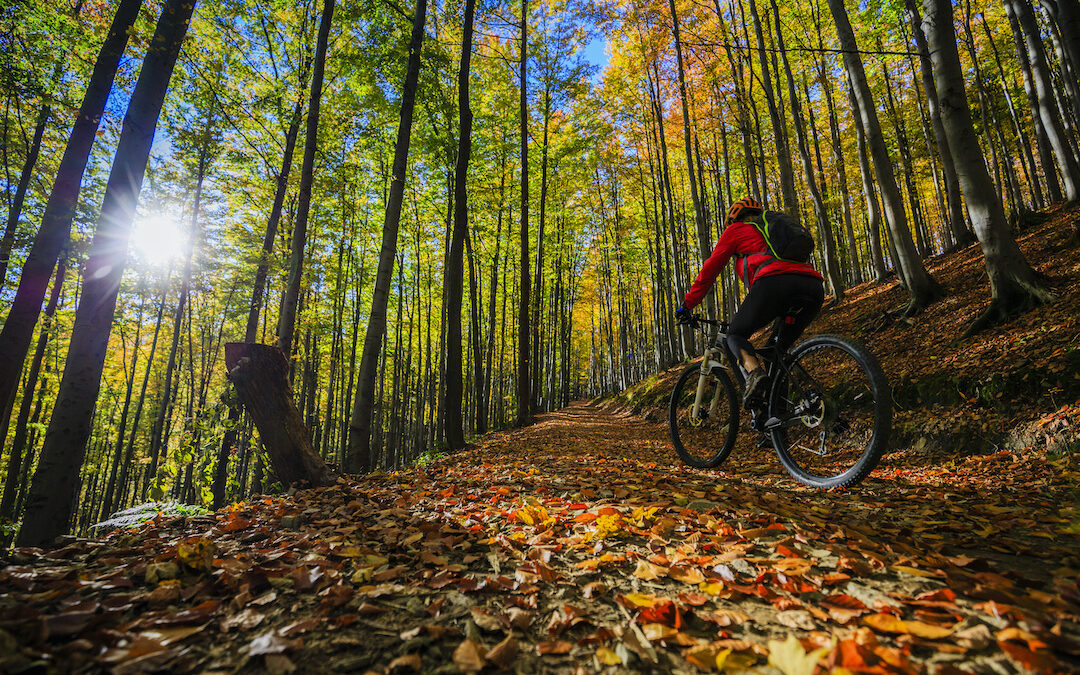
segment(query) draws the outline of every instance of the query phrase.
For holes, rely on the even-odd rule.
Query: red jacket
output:
[[[712,286],[715,280],[732,256],[737,255],[736,272],[749,290],[756,278],[774,275],[791,273],[808,275],[821,280],[822,276],[809,264],[774,259],[769,255],[760,252],[768,250],[764,237],[753,224],[744,222],[735,222],[726,227],[709,258],[705,262],[690,290],[685,294],[684,305],[689,310],[698,305]],[[772,260],[772,264],[762,268],[762,264]]]

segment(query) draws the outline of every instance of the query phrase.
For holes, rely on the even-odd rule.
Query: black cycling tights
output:
[[[777,337],[777,345],[783,350],[788,349],[817,315],[824,301],[824,290],[822,282],[814,277],[798,274],[781,274],[764,277],[756,280],[732,320],[727,336],[728,347],[741,363],[741,350],[757,354],[749,339],[754,333],[775,320],[779,320],[774,332]]]

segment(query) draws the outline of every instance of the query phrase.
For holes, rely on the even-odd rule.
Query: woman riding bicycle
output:
[[[776,330],[777,346],[782,352],[788,349],[817,315],[824,301],[823,278],[810,263],[799,262],[778,258],[766,238],[768,214],[764,212],[762,205],[753,198],[745,198],[732,204],[725,218],[725,229],[710,256],[706,261],[675,315],[679,322],[689,320],[692,309],[701,302],[731,257],[737,257],[736,271],[749,291],[733,318],[727,333],[727,345],[747,373],[743,405],[749,407],[760,400],[764,392],[766,373],[749,338],[772,321],[781,319]]]

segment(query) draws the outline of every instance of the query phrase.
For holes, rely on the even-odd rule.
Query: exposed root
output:
[[[1045,303],[1053,300],[1055,296],[1045,289],[1028,284],[1018,284],[1014,292],[1004,296],[994,297],[987,308],[964,332],[958,340],[963,340],[990,327],[1004,323]]]

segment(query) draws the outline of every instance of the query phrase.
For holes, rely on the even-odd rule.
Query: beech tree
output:
[[[957,51],[951,1],[947,0],[925,0],[923,26],[929,46],[937,95],[941,105],[942,121],[949,148],[957,162],[957,174],[983,253],[991,288],[991,301],[989,307],[964,333],[971,334],[1017,313],[1052,299],[1051,294],[1022,254],[1011,232],[997,191],[993,188],[971,119],[961,65]]]

